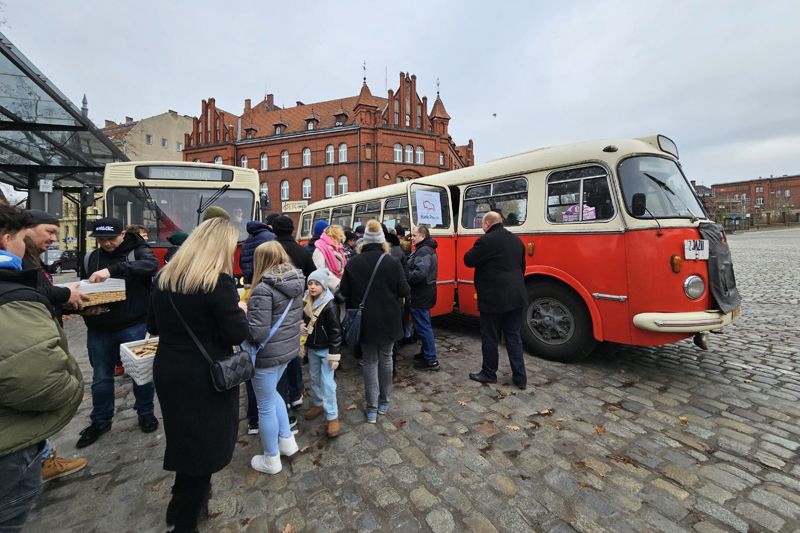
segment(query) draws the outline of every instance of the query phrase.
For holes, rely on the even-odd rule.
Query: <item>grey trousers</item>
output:
[[[392,378],[393,370],[392,351],[393,343],[370,344],[361,343],[363,359],[363,373],[367,411],[377,411],[379,403],[388,403],[392,390]]]

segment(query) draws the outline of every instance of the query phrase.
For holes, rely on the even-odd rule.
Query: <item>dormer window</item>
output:
[[[282,131],[282,127],[280,125],[276,125],[275,128],[275,135],[280,135]]]
[[[315,128],[315,121],[311,120],[308,120],[307,123],[307,130],[314,130]]]

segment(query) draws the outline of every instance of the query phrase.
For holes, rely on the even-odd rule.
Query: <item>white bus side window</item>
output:
[[[602,166],[592,166],[554,172],[547,178],[547,216],[549,221],[555,223],[588,222],[608,220],[614,216],[614,209],[608,183],[608,173]]]
[[[370,202],[356,204],[355,208],[354,228],[365,225],[368,220],[373,219],[380,219],[381,203],[378,199]]]
[[[351,227],[352,213],[353,207],[352,205],[344,206],[333,208],[331,216],[330,225],[337,225],[341,226],[345,228]]]
[[[408,200],[406,196],[388,198],[385,202],[383,214],[383,222],[389,229],[393,229],[401,225],[406,230],[410,229],[410,214],[408,206]]]
[[[527,218],[528,182],[526,178],[521,177],[468,187],[465,191],[461,218],[463,227],[468,229],[481,228],[483,216],[490,211],[496,211],[502,216],[504,225],[508,227],[522,225]]]
[[[312,213],[307,213],[302,216],[301,231],[301,238],[311,238],[312,217]]]

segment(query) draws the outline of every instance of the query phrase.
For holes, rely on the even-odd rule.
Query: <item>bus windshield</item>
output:
[[[133,223],[144,225],[148,229],[151,242],[158,244],[168,244],[167,239],[171,233],[178,231],[189,233],[198,225],[198,220],[202,220],[202,213],[198,215],[197,211],[201,204],[205,205],[217,190],[213,189],[146,187],[133,187],[115,186],[108,190],[107,197],[108,215],[121,220],[125,225]],[[246,224],[251,218],[253,211],[254,195],[250,190],[226,189],[212,204],[223,208],[231,215],[231,220],[239,229],[239,241],[247,239]]]
[[[640,218],[705,218],[705,213],[682,172],[674,161],[656,156],[639,156],[626,159],[619,164],[618,173],[626,207],[629,213]],[[633,205],[633,196],[638,193],[645,194],[645,214],[634,214]]]

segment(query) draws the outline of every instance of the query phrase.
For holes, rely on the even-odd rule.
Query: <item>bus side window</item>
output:
[[[519,177],[470,187],[465,190],[462,211],[462,227],[471,229],[481,228],[483,216],[490,211],[498,212],[502,216],[505,227],[523,225],[527,218],[528,182],[527,178]]]
[[[301,231],[301,238],[310,238],[311,229],[312,225],[311,223],[312,217],[312,213],[307,213],[302,216]]]
[[[608,183],[608,175],[604,167],[594,166],[580,168],[554,172],[547,179],[547,217],[550,222],[561,223],[599,221],[611,219],[614,215],[614,210]]]
[[[351,227],[352,211],[352,204],[344,206],[333,208],[331,216],[330,224],[342,226],[343,228],[347,228]]]
[[[388,198],[385,202],[383,214],[383,222],[389,229],[393,229],[397,226],[401,226],[406,229],[410,229],[410,216],[408,204],[408,200],[406,196]]]

